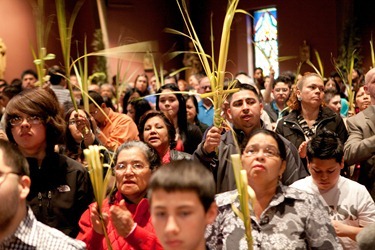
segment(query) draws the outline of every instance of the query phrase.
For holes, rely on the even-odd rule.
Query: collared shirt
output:
[[[253,249],[342,249],[339,243],[327,213],[319,199],[312,195],[296,189],[279,184],[275,195],[261,215],[259,221],[251,210],[251,220],[253,244]],[[243,221],[233,212],[232,205],[240,209],[237,189],[217,195],[216,200],[219,212],[215,222],[207,227],[206,232],[206,242],[210,249],[235,249],[242,250],[247,249],[247,242],[245,238],[245,230]]]
[[[63,233],[56,229],[50,227],[36,220],[35,216],[29,207],[27,213],[23,221],[19,225],[14,234],[8,237],[2,242],[0,244],[0,250],[43,250],[53,250],[60,249],[67,250],[86,249],[86,246],[84,242],[70,238]]]
[[[212,126],[213,124],[214,113],[214,109],[213,105],[209,108],[208,109],[203,105],[203,101],[201,100],[202,101],[198,102],[198,120],[203,123],[209,126]]]

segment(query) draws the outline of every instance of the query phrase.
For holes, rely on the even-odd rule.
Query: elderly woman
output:
[[[338,134],[343,145],[349,136],[342,118],[327,107],[323,107],[324,85],[322,78],[316,74],[307,74],[298,82],[295,90],[292,94],[288,102],[289,107],[291,111],[288,115],[279,120],[276,129],[277,133],[283,136],[295,145],[299,149],[301,158],[305,158],[306,144],[309,139],[319,131],[324,129],[329,130]]]
[[[175,136],[175,131],[174,127],[167,117],[163,113],[159,111],[149,111],[141,117],[140,124],[139,122],[140,139],[145,142],[151,145],[155,149],[162,160],[163,165],[171,161],[176,160],[187,159],[191,159],[191,155],[183,152],[178,151],[174,149],[176,145]]]
[[[176,138],[177,144],[176,149],[187,153],[192,154],[200,143],[202,139],[202,133],[196,125],[188,123],[187,118],[186,107],[186,103],[184,98],[181,94],[175,93],[179,91],[178,87],[174,84],[165,84],[158,90],[158,94],[156,100],[156,109],[162,111],[165,115],[172,123],[176,131]]]
[[[283,141],[275,132],[263,129],[253,131],[241,157],[242,165],[247,173],[248,184],[254,191],[256,196],[253,201],[253,206],[250,212],[252,229],[253,249],[339,249],[338,240],[327,213],[319,199],[312,195],[281,184],[280,179],[286,167],[286,151]],[[210,249],[247,249],[247,243],[245,238],[243,221],[234,213],[232,206],[239,208],[238,190],[234,190],[220,194],[216,197],[219,213],[214,223],[206,229],[207,244]]]
[[[81,164],[63,155],[54,152],[55,145],[62,142],[65,131],[65,122],[61,115],[60,106],[55,96],[45,89],[37,88],[26,90],[11,99],[6,108],[6,132],[10,142],[15,143],[23,154],[27,159],[30,166],[31,189],[27,199],[30,206],[39,221],[62,231],[69,236],[74,237],[78,234],[78,222],[81,215],[92,201],[92,190],[87,172]]]
[[[118,149],[115,155],[115,165],[113,169],[115,174],[116,184],[116,190],[105,200],[101,211],[113,249],[162,249],[154,232],[154,229],[150,221],[149,204],[146,198],[148,183],[152,173],[160,164],[160,159],[155,151],[146,144],[140,141],[130,141],[121,145]],[[84,213],[79,222],[80,232],[77,238],[85,242],[88,249],[110,249],[107,245],[97,207],[97,203],[93,203]]]

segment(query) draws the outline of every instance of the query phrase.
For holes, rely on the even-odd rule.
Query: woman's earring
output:
[[[297,97],[298,101],[302,101],[302,97],[300,96]]]

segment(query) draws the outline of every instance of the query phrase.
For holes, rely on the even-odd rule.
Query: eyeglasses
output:
[[[266,147],[265,149],[261,149],[257,147],[250,147],[245,149],[244,154],[245,157],[253,157],[258,155],[261,150],[262,150],[263,154],[264,157],[268,158],[275,157],[279,157],[280,155],[280,153],[274,148]]]
[[[0,172],[0,185],[3,183],[8,175],[9,174],[14,174],[19,176],[22,175],[22,174],[10,171],[11,172],[5,172],[7,173]]]
[[[37,116],[31,116],[24,118],[17,116],[15,117],[10,119],[9,121],[12,126],[18,126],[22,124],[25,119],[31,125],[37,125],[41,124],[44,120],[41,117]]]
[[[90,112],[90,115],[93,116],[97,114],[98,112],[98,110],[94,110],[96,111]]]
[[[205,86],[201,86],[201,89],[204,90],[208,89],[211,90],[211,86],[209,85]]]
[[[141,170],[145,169],[149,167],[143,165],[142,163],[136,162],[134,163],[127,164],[121,163],[117,164],[113,169],[115,173],[120,174],[125,173],[128,168],[129,165],[130,167],[130,168],[133,173],[137,173],[143,171]]]

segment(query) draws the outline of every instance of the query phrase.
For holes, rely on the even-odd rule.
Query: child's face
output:
[[[152,192],[151,201],[151,216],[153,225],[160,242],[165,250],[176,249],[182,250],[205,249],[205,240],[204,235],[207,224],[213,223],[217,213],[217,208],[214,202],[206,213],[197,195],[194,191],[178,191],[169,193],[161,189],[159,189]]]

